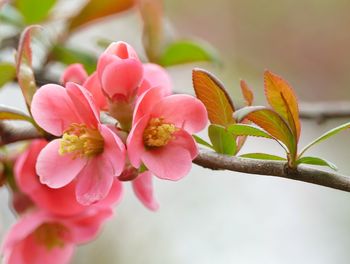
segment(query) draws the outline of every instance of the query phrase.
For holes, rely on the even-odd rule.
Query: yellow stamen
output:
[[[42,245],[46,246],[47,249],[50,250],[56,247],[63,247],[64,245],[64,238],[68,238],[69,232],[67,228],[61,224],[57,223],[45,223],[41,225],[34,231],[34,238],[36,242]]]
[[[173,133],[177,131],[177,129],[174,124],[166,123],[163,118],[153,118],[149,121],[148,125],[144,131],[143,138],[144,143],[146,147],[158,147],[165,146],[172,138],[173,140]]]
[[[103,152],[104,142],[103,138],[100,133],[97,129],[88,128],[86,125],[80,124],[72,124],[64,133],[60,142],[59,154],[62,155],[69,153],[74,153],[74,158],[90,157],[94,156]]]

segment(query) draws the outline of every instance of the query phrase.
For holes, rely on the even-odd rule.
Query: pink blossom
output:
[[[133,100],[137,94],[137,90],[143,79],[143,67],[134,49],[128,44],[124,42],[111,43],[111,44],[99,58],[97,68],[97,73],[103,89],[105,93],[111,101],[116,101],[129,102]]]
[[[61,218],[41,210],[37,211],[33,211],[23,216],[19,220],[16,224],[12,226],[4,239],[1,250],[4,257],[4,264],[62,264],[69,263],[74,252],[75,246],[93,240],[96,236],[105,220],[112,216],[112,210],[107,208],[101,209],[92,208],[77,215]]]
[[[34,203],[39,207],[57,215],[70,215],[80,213],[88,208],[77,202],[75,192],[77,181],[74,180],[67,185],[61,188],[55,189],[50,188],[46,185],[40,183],[39,177],[36,173],[35,167],[36,161],[40,152],[48,143],[46,140],[37,139],[39,140],[33,140],[28,147],[18,158],[15,163],[14,170],[16,182],[20,192],[22,192],[29,196]],[[107,197],[92,206],[104,207],[108,207],[120,201],[122,190],[120,181],[116,178],[115,178],[111,189]]]
[[[171,180],[178,180],[187,174],[191,168],[192,160],[198,155],[198,148],[191,134],[200,131],[206,126],[208,118],[206,110],[203,104],[197,99],[188,95],[178,95],[164,96],[163,90],[158,87],[147,90],[140,98],[135,109],[132,129],[127,140],[127,149],[130,162],[134,167],[139,168],[142,163],[154,174],[159,178]]]
[[[36,122],[45,130],[55,136],[62,136],[58,139],[55,139],[42,149],[38,157],[36,168],[37,173],[40,177],[40,181],[52,188],[60,188],[67,185],[75,179],[77,181],[75,190],[78,202],[84,205],[88,205],[96,202],[106,197],[110,190],[113,183],[113,176],[119,176],[123,170],[125,159],[125,149],[124,145],[118,136],[107,126],[100,123],[98,108],[94,104],[93,100],[86,89],[76,84],[68,82],[65,88],[59,85],[49,84],[42,87],[34,95],[31,108],[32,114]]]

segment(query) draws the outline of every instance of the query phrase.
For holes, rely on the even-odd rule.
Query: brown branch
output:
[[[193,162],[194,163],[205,168],[216,170],[227,170],[251,174],[256,174],[264,176],[273,176],[311,183],[336,189],[350,192],[350,177],[344,176],[337,173],[327,172],[304,166],[299,166],[295,169],[291,169],[287,167],[285,162],[277,161],[271,161],[248,159],[223,155],[213,152],[201,149],[199,154]],[[0,129],[1,145],[23,140],[28,140],[43,137],[32,126],[16,128],[7,123],[0,123]]]
[[[291,169],[287,167],[285,162],[277,161],[271,161],[248,159],[223,155],[213,152],[201,150],[198,156],[193,162],[194,163],[205,168],[216,170],[228,170],[251,174],[256,174],[264,176],[273,176],[311,183],[331,188],[350,192],[350,177],[341,175],[337,173],[328,172],[304,166],[303,165],[299,166],[295,169]]]

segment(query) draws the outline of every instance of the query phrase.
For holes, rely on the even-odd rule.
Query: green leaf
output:
[[[54,6],[56,4],[56,0],[16,0],[15,5],[23,16],[26,24],[33,24],[42,22],[43,20],[47,18],[50,11]]]
[[[327,166],[332,169],[336,171],[337,169],[336,165],[324,159],[317,157],[306,156],[297,160],[296,164],[308,164],[312,165]]]
[[[223,127],[218,125],[210,125],[208,129],[209,138],[210,138],[212,144],[215,151],[222,154],[233,155],[236,153],[237,146],[236,145],[236,137],[229,132]]]
[[[86,71],[90,74],[94,72],[96,68],[97,58],[90,53],[86,52],[76,49],[59,45],[57,45],[53,48],[52,53],[52,57],[53,59],[61,62],[66,65],[69,65],[75,63],[79,63],[83,64]]]
[[[271,160],[286,161],[286,159],[278,156],[264,153],[248,153],[246,154],[240,155],[239,157],[245,158],[256,159],[267,160]]]
[[[306,146],[305,146],[299,155],[300,158],[308,149],[316,144],[317,144],[329,138],[346,129],[350,128],[350,122],[343,124],[335,128],[334,128],[317,138]]]
[[[192,73],[193,84],[196,95],[198,99],[202,101],[206,108],[208,113],[208,117],[211,123],[226,126],[236,123],[232,116],[234,111],[234,107],[230,97],[225,89],[223,85],[214,75],[203,69],[195,68]]]
[[[23,112],[17,109],[10,107],[2,105],[0,105],[0,120],[20,120],[27,121],[32,123],[34,122],[33,119]]]
[[[296,143],[295,138],[290,128],[284,119],[277,113],[273,110],[262,106],[251,106],[245,107],[240,109],[234,113],[234,118],[239,122],[246,118],[248,119],[263,129],[273,137],[273,138],[283,142],[293,156],[293,158],[296,153],[297,147]]]
[[[35,80],[34,73],[32,66],[32,52],[31,43],[33,38],[42,31],[42,27],[35,25],[28,27],[23,31],[21,35],[17,52],[16,57],[16,69],[18,82],[25,100],[28,109],[30,112],[30,106],[33,96],[37,89]]]
[[[196,135],[192,135],[195,140],[197,143],[210,148],[213,149],[214,149],[213,146],[203,139]]]
[[[5,62],[1,62],[3,63],[0,63],[0,88],[8,82],[12,81],[16,76],[16,69],[14,65],[10,63]]]
[[[81,26],[96,20],[112,15],[119,13],[130,8],[135,4],[135,0],[89,0],[86,4],[81,10],[71,21],[69,26],[69,30],[73,30]],[[38,1],[46,2],[42,0],[38,0]]]
[[[207,61],[209,62],[218,61],[216,53],[212,47],[205,43],[197,43],[193,41],[189,41],[183,40],[185,41],[179,41],[172,43],[166,47],[164,51],[158,61],[160,65],[167,66],[171,66],[181,64],[197,62],[202,61]]]
[[[266,132],[257,127],[251,126],[252,125],[238,124],[233,124],[229,126],[228,126],[227,130],[237,136],[251,136],[268,138],[272,139],[271,135],[267,134]]]

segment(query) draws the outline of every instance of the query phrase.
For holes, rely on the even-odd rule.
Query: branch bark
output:
[[[194,163],[205,168],[216,170],[227,170],[251,174],[257,174],[263,176],[273,176],[315,184],[323,186],[348,192],[350,192],[350,177],[336,173],[328,172],[300,165],[295,169],[291,169],[287,167],[285,162],[279,161],[274,161],[258,160],[235,157],[228,156],[209,151],[201,150],[199,154],[193,162]]]
[[[303,165],[299,166],[295,169],[290,169],[285,162],[277,161],[256,160],[229,156],[220,154],[210,151],[201,149],[199,154],[192,162],[202,167],[214,170],[227,170],[251,174],[255,174],[263,176],[273,176],[295,180],[319,185],[348,192],[350,192],[350,177],[336,173],[328,172],[304,166]],[[43,138],[43,136],[36,131],[34,127],[30,126],[26,127],[15,127],[7,123],[0,123],[0,145],[7,144],[23,140],[29,140],[39,138]]]

